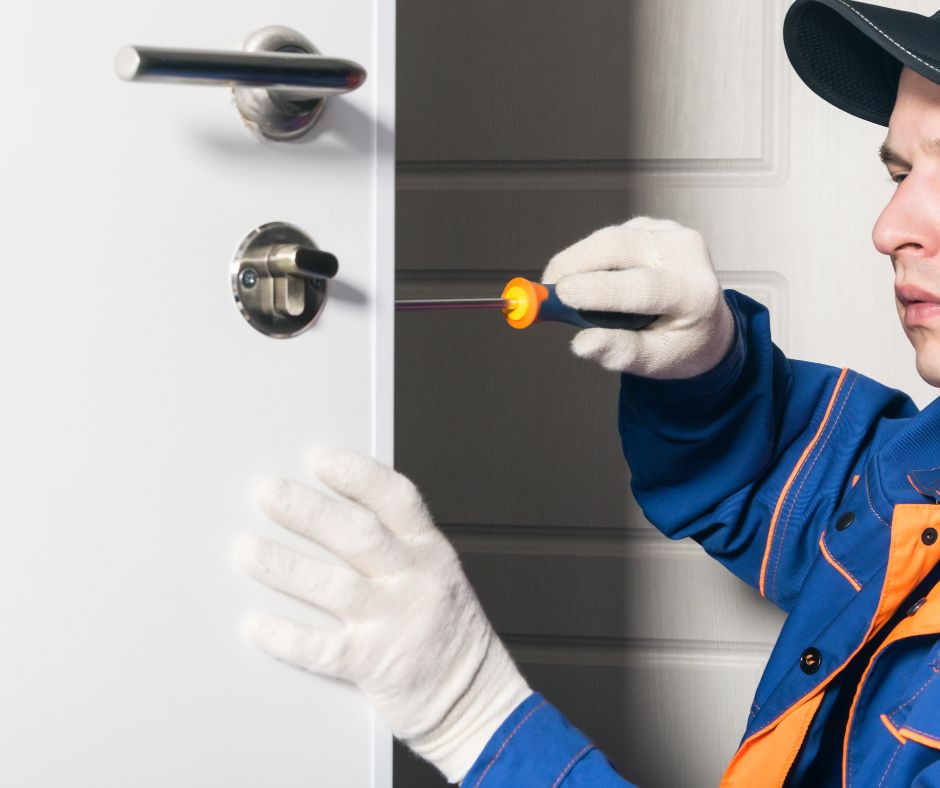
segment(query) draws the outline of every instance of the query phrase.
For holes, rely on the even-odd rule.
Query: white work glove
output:
[[[271,615],[260,616],[251,627],[251,639],[269,654],[310,671],[356,683],[396,736],[442,771],[451,783],[462,779],[497,728],[531,692],[484,613],[463,572],[455,550],[435,526],[417,489],[408,479],[371,458],[349,450],[327,449],[315,452],[312,468],[320,480],[343,498],[336,498],[287,480],[259,481],[256,494],[262,510],[275,522],[314,541],[336,555],[343,563],[317,560],[268,539],[250,538],[242,546],[242,563],[247,572],[264,583],[336,616],[343,623],[339,628],[314,626]]]
[[[572,350],[579,356],[600,362],[607,369],[655,379],[692,378],[715,367],[729,350],[734,336],[734,319],[726,303],[701,235],[672,221],[638,217],[621,225],[603,228],[552,257],[543,274],[543,283],[556,285],[556,293],[562,302],[577,309],[661,315],[650,327],[637,331],[619,329],[591,328],[580,331],[572,341]]]

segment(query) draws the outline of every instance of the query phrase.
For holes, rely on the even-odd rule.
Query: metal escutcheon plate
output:
[[[250,232],[237,248],[231,267],[231,285],[235,301],[242,315],[259,332],[274,338],[286,338],[296,336],[309,328],[316,320],[325,304],[328,282],[324,279],[298,279],[295,286],[303,288],[303,311],[295,316],[285,314],[275,308],[275,288],[282,285],[284,278],[268,268],[268,259],[272,249],[277,246],[288,244],[317,248],[312,239],[296,226],[282,222],[272,222],[260,226]]]
[[[266,138],[281,141],[295,139],[306,133],[317,121],[325,105],[325,98],[306,98],[303,91],[292,97],[289,91],[244,86],[240,85],[232,88],[236,104],[245,122]],[[250,52],[290,52],[308,54],[321,54],[311,41],[297,31],[283,26],[268,26],[253,33],[244,42],[244,50]]]

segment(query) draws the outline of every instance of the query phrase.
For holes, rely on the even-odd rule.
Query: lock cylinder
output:
[[[308,329],[316,320],[325,303],[328,281],[338,273],[338,262],[335,256],[318,248],[312,239],[299,228],[284,222],[272,222],[256,228],[240,244],[232,264],[232,285],[234,298],[243,316],[258,331],[274,338],[292,337]]]

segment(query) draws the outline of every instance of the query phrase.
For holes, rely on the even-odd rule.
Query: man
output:
[[[727,567],[790,613],[757,690],[742,744],[722,780],[727,786],[940,786],[940,399],[920,413],[906,396],[848,370],[788,359],[771,343],[767,313],[759,304],[733,291],[721,292],[701,236],[672,222],[639,218],[601,230],[553,257],[544,275],[565,302],[577,308],[663,315],[644,332],[589,328],[574,337],[573,352],[622,373],[620,428],[635,495],[654,524],[672,538],[693,537]],[[257,623],[252,638],[277,658],[356,683],[396,734],[449,778],[469,786],[626,786],[601,752],[523,680],[482,612],[451,547],[435,527],[416,489],[407,479],[359,454],[336,450],[317,453],[313,470],[340,500],[291,482],[269,481],[259,486],[259,500],[270,518],[315,540],[346,562],[321,563],[270,541],[254,540],[245,547],[245,566],[259,580],[337,615],[343,626],[325,629],[268,616]],[[811,88],[841,109],[890,127],[881,155],[898,188],[874,228],[874,243],[894,266],[898,312],[923,379],[940,387],[940,20],[843,0],[796,0],[786,18],[784,34],[790,61]]]

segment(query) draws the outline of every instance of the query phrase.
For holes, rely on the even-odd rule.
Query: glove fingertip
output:
[[[611,372],[628,372],[635,366],[637,351],[637,332],[618,329],[591,328],[579,332],[572,341],[572,349],[575,354],[582,358],[600,363],[602,367]]]
[[[267,477],[256,480],[254,484],[254,491],[256,500],[261,508],[267,511],[272,505],[281,500],[287,495],[290,485],[286,479],[273,477]]]
[[[271,617],[265,614],[252,613],[245,619],[243,630],[246,637],[257,647],[265,651],[270,651],[270,644],[273,640],[275,636],[273,624]]]
[[[654,231],[661,230],[668,230],[685,229],[681,224],[673,220],[667,219],[662,219],[650,216],[639,215],[632,218],[620,226],[632,229],[641,230],[650,230]]]
[[[610,310],[610,303],[597,292],[597,282],[609,272],[590,272],[592,273],[576,274],[563,278],[556,286],[555,292],[559,300],[567,306],[576,309],[589,309]]]
[[[542,284],[551,285],[557,283],[561,277],[560,266],[556,256],[551,259],[543,271],[540,280]]]
[[[258,536],[246,536],[239,540],[236,546],[236,555],[241,568],[247,573],[256,578],[266,573],[267,567],[262,557],[265,547],[265,541]]]
[[[356,477],[365,464],[373,461],[369,457],[351,449],[339,447],[316,447],[310,453],[308,459],[308,465],[313,474],[322,482],[335,490],[342,489],[350,479]]]
[[[334,456],[343,450],[338,447],[330,446],[318,446],[311,449],[308,455],[308,460],[311,468],[315,470],[327,466],[334,461]]]
[[[570,281],[563,279],[558,282],[555,287],[555,293],[565,306],[576,306],[572,303],[570,303],[572,287]]]
[[[571,350],[578,356],[590,360],[594,360],[603,352],[605,345],[605,334],[611,329],[595,328],[588,328],[577,333],[571,342]]]

